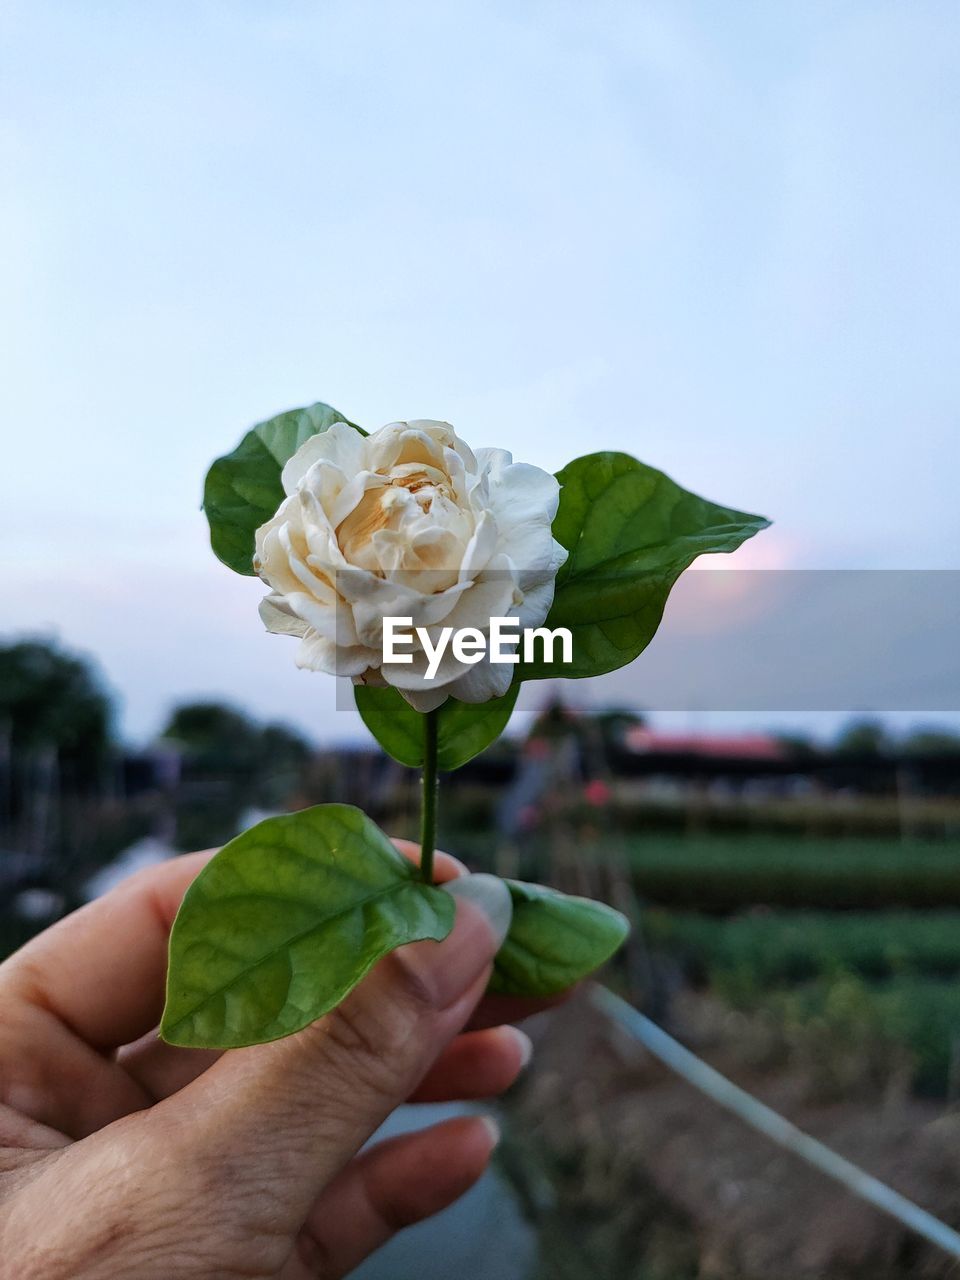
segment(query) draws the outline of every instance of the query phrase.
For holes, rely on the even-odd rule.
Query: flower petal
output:
[[[347,478],[362,469],[365,438],[356,429],[340,421],[331,425],[327,430],[307,439],[285,464],[281,473],[281,481],[285,493],[291,496],[296,490],[299,483],[313,465],[321,460],[334,464]]]
[[[448,687],[448,692],[461,701],[473,704],[482,703],[503,695],[510,686],[514,671],[514,665],[506,663],[492,663],[487,656],[482,661],[470,667],[461,677]]]
[[[399,689],[401,695],[407,703],[420,713],[426,714],[440,707],[449,698],[446,689]]]
[[[378,661],[380,655],[362,646],[351,647],[338,644],[310,629],[302,640],[296,658],[296,665],[300,668],[320,671],[337,676],[353,676],[361,674]]]
[[[309,629],[308,625],[294,613],[285,597],[277,593],[271,593],[261,600],[259,607],[260,616],[268,632],[303,637]]]
[[[522,629],[528,628],[539,627],[546,619],[552,605],[555,591],[555,582],[552,578],[547,581],[537,585],[525,592],[522,602],[514,611]]]
[[[464,701],[479,702],[499,695],[510,685],[513,664],[463,663],[448,644],[431,679],[426,676],[429,662],[420,636],[407,663],[382,663],[383,620],[387,616],[411,618],[411,627],[427,628],[433,646],[444,627],[473,627],[488,634],[491,617],[517,617],[522,625],[541,625],[551,606],[556,572],[566,555],[551,533],[560,488],[554,478],[538,468],[516,463],[505,449],[483,449],[474,454],[447,423],[430,420],[391,423],[366,439],[344,423],[306,441],[282,471],[286,497],[276,515],[256,532],[257,571],[271,590],[260,608],[267,629],[301,637],[297,665],[352,677],[364,683],[386,681],[421,709],[440,705],[455,685]]]

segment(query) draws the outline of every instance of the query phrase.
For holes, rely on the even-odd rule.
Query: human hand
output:
[[[411,944],[387,956],[337,1009],[289,1039],[223,1053],[175,1048],[158,1041],[169,930],[183,893],[211,854],[194,854],[151,868],[49,929],[0,966],[0,1275],[5,1280],[164,1280],[205,1277],[301,1280],[344,1276],[398,1229],[440,1211],[482,1174],[496,1141],[496,1129],[482,1118],[459,1118],[356,1152],[399,1103],[494,1096],[512,1083],[530,1053],[522,1032],[496,1023],[534,1011],[534,1002],[481,997],[508,917],[491,877],[487,913],[459,894],[456,925],[446,941]],[[465,870],[454,859],[438,855],[436,879],[449,881]],[[397,841],[402,853],[416,859],[416,846]]]

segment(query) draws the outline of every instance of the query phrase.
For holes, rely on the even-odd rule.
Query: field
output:
[[[784,911],[743,914],[727,918],[653,910],[644,916],[644,936],[658,955],[672,957],[689,983],[758,1018],[749,1035],[761,1055],[804,1063],[819,1090],[841,1095],[850,1087],[885,1086],[893,1073],[919,1093],[953,1099],[960,1085],[960,912],[809,913]]]
[[[681,906],[729,910],[752,904],[848,909],[898,906],[921,907],[960,906],[960,839],[903,842],[892,838],[845,837],[829,839],[762,835],[685,837],[656,835],[628,838],[624,843],[638,894],[644,899]]]
[[[823,837],[753,832],[742,835],[653,831],[598,835],[596,817],[574,836],[561,832],[561,853],[545,831],[530,835],[516,852],[521,877],[551,879],[574,891],[610,895],[609,867],[627,876],[634,895],[655,990],[638,996],[656,1018],[668,1017],[677,988],[705,995],[750,1018],[738,1033],[759,1062],[804,1066],[817,1088],[836,1096],[867,1085],[885,1087],[892,1076],[917,1092],[952,1099],[960,1094],[960,839],[903,840],[894,836],[835,835]],[[476,865],[497,868],[490,840],[475,830],[454,832],[448,847]],[[590,873],[580,887],[564,878],[571,866]],[[613,982],[624,980],[622,967],[611,972]]]
[[[728,918],[651,909],[644,916],[644,930],[650,944],[668,947],[683,960],[686,970],[693,978],[722,984],[731,991],[741,984],[745,994],[767,986],[792,984],[849,972],[872,981],[907,976],[953,978],[960,974],[960,910],[917,912],[894,911],[829,913],[756,910]]]
[[[665,964],[692,990],[706,993],[750,1018],[740,1029],[744,1046],[758,1060],[804,1065],[816,1090],[840,1097],[850,1090],[889,1086],[892,1077],[917,1092],[954,1100],[960,1090],[960,845],[955,841],[905,843],[892,840],[855,838],[821,841],[772,836],[667,838],[653,836],[627,843],[631,880],[642,904],[642,935],[661,970]]]

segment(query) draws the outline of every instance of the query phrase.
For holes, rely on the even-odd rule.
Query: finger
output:
[[[528,997],[487,994],[480,1003],[470,1021],[470,1028],[481,1029],[517,1022],[560,1004],[569,998],[575,988],[546,997]],[[468,867],[451,855],[444,854],[436,866],[436,881],[442,883],[456,876],[469,874]],[[394,838],[393,842],[399,850],[414,861],[419,863],[419,846],[409,841]]]
[[[337,1008],[298,1034],[270,1044],[232,1051],[186,1088],[151,1112],[155,1124],[178,1126],[207,1160],[229,1169],[231,1178],[272,1189],[264,1203],[282,1204],[286,1223],[298,1229],[315,1198],[397,1105],[405,1100],[469,1017],[488,980],[492,959],[509,925],[511,902],[504,884],[493,877],[470,877],[456,881],[457,912],[455,926],[444,942],[419,942],[399,949],[383,959]]]
[[[69,1031],[62,1022],[38,1005],[6,998],[6,992],[0,994],[0,1100],[30,1119],[78,1139],[122,1116],[150,1104],[148,1096],[117,1064],[106,1059]]]
[[[487,994],[478,1006],[470,1022],[471,1029],[479,1029],[509,1023],[515,1023],[535,1014],[554,1007],[568,1000],[575,988],[571,988],[554,995],[545,997],[526,997],[495,994]]]
[[[222,1055],[222,1050],[196,1049],[170,1045],[159,1038],[158,1032],[156,1028],[133,1043],[122,1047],[116,1053],[116,1061],[132,1081],[142,1088],[152,1103],[160,1101],[184,1088],[213,1065]]]
[[[69,1145],[69,1138],[61,1132],[27,1117],[20,1110],[0,1102],[0,1176],[15,1167],[19,1162],[49,1151],[57,1150]]]
[[[110,1049],[139,1037],[157,1023],[162,1009],[169,929],[187,887],[213,854],[213,850],[175,858],[137,873],[103,897],[68,916],[32,940],[3,966],[4,992],[40,1005],[96,1050]]]
[[[432,1102],[486,1098],[501,1093],[512,1084],[531,1056],[532,1046],[528,1036],[516,1028],[504,1026],[466,1033],[456,1037],[440,1056],[408,1100],[414,1102]],[[118,1051],[117,1061],[152,1103],[159,1101],[184,1088],[216,1062],[222,1054],[216,1050],[184,1049],[166,1044],[152,1032],[139,1041]]]
[[[5,1014],[0,1022],[0,1077],[7,1102],[31,1117],[77,1139],[151,1103],[151,1094],[106,1054],[149,1033],[159,1020],[163,1000],[169,931],[185,891],[215,851],[180,856],[136,874],[105,896],[74,913],[35,938],[0,967],[0,996]],[[438,853],[436,866],[444,879],[460,875],[463,865]],[[194,1051],[183,1050],[182,1079],[196,1075]],[[416,861],[419,849],[404,841],[401,852]]]
[[[326,1189],[311,1212],[303,1232],[301,1254],[309,1270],[327,1279],[344,1276],[399,1230],[438,1213],[467,1191],[484,1172],[499,1136],[495,1123],[485,1118],[459,1118],[378,1144],[351,1162]]]
[[[221,1056],[221,1050],[190,1049],[170,1045],[160,1040],[156,1025],[134,1042],[121,1046],[116,1052],[116,1059],[134,1082],[143,1089],[151,1101],[159,1101],[184,1088],[216,1062]],[[467,868],[456,858],[438,851],[435,856],[436,880],[441,883],[467,874]],[[419,864],[420,848],[414,842],[394,838],[393,843],[402,854],[415,864]]]
[[[438,883],[443,883],[470,873],[463,862],[451,855],[443,852],[437,851],[435,855],[434,868],[434,880]],[[420,846],[414,842],[400,838],[390,837],[396,849],[416,865],[420,864]]]
[[[163,1005],[169,931],[186,889],[216,851],[210,851],[180,856],[133,875],[114,890],[63,919],[22,948],[2,968],[5,997],[12,983],[13,993],[44,1007],[89,1045],[99,1051],[110,1050],[138,1039],[158,1024]],[[452,878],[461,873],[462,863],[438,853],[438,878]],[[407,841],[398,843],[401,852],[415,862],[419,860],[419,848]]]
[[[452,1041],[421,1082],[410,1098],[411,1102],[442,1102],[494,1097],[509,1088],[529,1061],[532,1054],[532,1043],[524,1033],[513,1027],[504,1026],[462,1034]]]
[[[483,1029],[517,1022],[560,1004],[569,998],[575,988],[546,997],[528,997],[487,994],[479,1004],[469,1024],[472,1029]],[[440,884],[456,876],[469,874],[468,867],[451,855],[443,855],[443,861],[436,864],[436,879]],[[410,841],[394,838],[394,845],[414,861],[419,863],[419,847]]]
[[[150,1102],[149,1097],[121,1068],[102,1053],[102,1044],[116,1036],[127,1039],[132,1028],[141,1029],[137,1010],[147,1006],[143,1019],[155,1018],[160,999],[149,1000],[154,971],[161,996],[169,924],[186,887],[210,854],[201,854],[172,861],[139,874],[100,902],[81,910],[39,936],[0,967],[0,999],[4,1012],[0,1025],[0,1080],[5,1100],[23,1114],[77,1139]]]

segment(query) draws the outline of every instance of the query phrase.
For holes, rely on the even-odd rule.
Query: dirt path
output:
[[[541,1234],[543,1261],[538,1280],[590,1274],[609,1280],[679,1280],[690,1277],[736,1280],[879,1280],[960,1275],[960,1270],[923,1242],[748,1129],[664,1069],[581,999],[553,1016],[540,1027],[535,1070],[512,1101],[516,1137],[506,1154],[511,1173]],[[826,1106],[805,1103],[805,1081],[787,1073],[744,1074],[737,1066],[737,1045],[720,1043],[702,1054],[722,1071],[806,1130],[953,1225],[960,1223],[960,1116],[919,1100],[852,1099]],[[594,1269],[577,1271],[576,1254],[585,1253]]]

